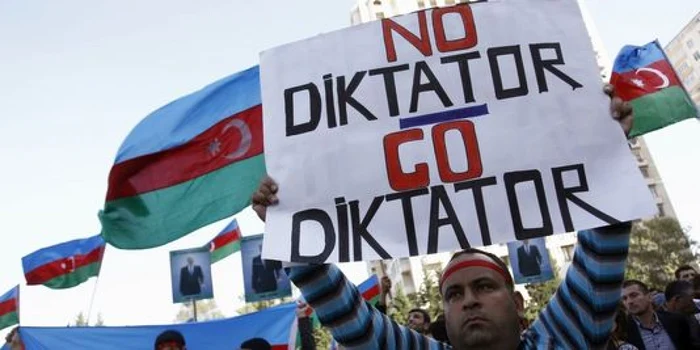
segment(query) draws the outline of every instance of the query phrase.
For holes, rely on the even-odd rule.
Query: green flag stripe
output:
[[[263,154],[224,167],[189,181],[163,189],[128,198],[124,198],[106,203],[104,211],[99,214],[103,229],[102,234],[106,241],[120,249],[146,249],[166,244],[210,223],[223,219],[242,210],[249,205],[250,197],[257,187],[260,180],[265,175],[265,166]]]
[[[12,312],[4,315],[0,316],[0,329],[3,329],[10,326],[15,325],[19,323],[19,317],[17,312]]]
[[[100,262],[96,262],[91,264],[83,266],[70,273],[56,277],[44,283],[45,286],[54,289],[64,289],[76,286],[86,281],[90,278],[99,274],[100,266]]]
[[[240,240],[236,240],[231,242],[230,243],[218,248],[211,253],[211,263],[215,263],[228,256],[240,250]]]
[[[645,96],[630,101],[634,110],[634,124],[629,137],[635,137],[667,126],[689,118],[697,117],[697,111],[685,92],[680,86],[673,86]]]

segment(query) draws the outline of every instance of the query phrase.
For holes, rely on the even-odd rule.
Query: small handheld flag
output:
[[[376,305],[379,301],[381,289],[379,285],[379,280],[377,275],[375,274],[360,284],[358,288],[364,300],[368,301],[372,305]]]
[[[26,280],[28,285],[44,285],[53,289],[62,289],[74,287],[99,274],[106,243],[99,234],[89,238],[70,241],[38,250],[22,258],[22,263]]]
[[[241,233],[238,225],[236,219],[233,219],[217,236],[208,243],[208,246],[211,253],[211,262],[212,264],[240,250],[240,245]]]
[[[623,101],[629,101],[632,105],[635,117],[633,128],[630,133],[630,137],[635,137],[667,126],[683,120],[698,117],[696,107],[683,87],[677,75],[658,42],[654,41],[644,46],[624,46],[616,58],[610,83],[615,87],[616,93]]]

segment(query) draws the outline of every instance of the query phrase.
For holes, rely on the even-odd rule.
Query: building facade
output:
[[[700,105],[700,12],[693,17],[693,18],[668,44],[664,49],[669,59],[676,70],[684,86],[690,95],[696,105]]]
[[[388,275],[397,287],[392,289],[393,294],[400,288],[406,295],[418,292],[426,274],[435,275],[444,269],[452,253],[440,253],[425,256],[397,259],[390,261],[379,261],[367,263],[369,274]],[[359,0],[350,13],[352,25],[364,23],[429,8],[441,6],[449,6],[460,3],[475,2],[466,0]],[[658,171],[642,137],[629,141],[630,148],[656,202],[660,216],[676,216]],[[572,260],[576,241],[576,233],[567,233],[546,238],[546,243],[550,257],[557,268],[561,278]],[[579,0],[584,20],[591,39],[601,73],[601,89],[603,82],[609,82],[611,72],[611,61],[594,24],[582,0]],[[510,266],[506,244],[500,244],[481,248],[500,257]],[[515,286],[520,291],[527,297],[524,286]],[[696,70],[698,76],[697,83],[700,84],[700,66]],[[700,39],[696,39],[699,48],[700,50]],[[699,30],[694,29],[696,37]]]

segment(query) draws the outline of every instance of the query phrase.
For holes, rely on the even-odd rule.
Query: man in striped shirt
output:
[[[522,297],[514,291],[513,281],[506,266],[499,258],[478,249],[468,249],[454,255],[442,275],[440,282],[448,336],[453,348],[458,350],[489,349],[593,349],[605,347],[612,329],[614,312],[619,301],[629,241],[630,223],[623,223],[613,226],[580,232],[574,258],[564,281],[536,321],[521,336],[519,316],[524,308]],[[305,299],[315,310],[322,324],[330,329],[335,340],[348,349],[449,349],[450,347],[393,322],[390,318],[363,301],[356,287],[350,283],[335,265],[318,265],[294,266],[287,269],[289,277],[301,291]],[[265,178],[252,198],[253,208],[264,221],[267,207],[277,203],[277,185],[269,178]],[[632,111],[630,106],[614,96],[612,88],[606,85],[605,91],[611,96],[611,113],[620,123],[627,134],[632,124]]]

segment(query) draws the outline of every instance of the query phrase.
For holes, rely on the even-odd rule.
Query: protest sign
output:
[[[291,282],[282,267],[280,261],[262,259],[263,235],[254,235],[242,237],[241,248],[241,254],[244,282],[244,292],[246,302],[254,302],[280,298],[291,296]]]
[[[265,148],[267,173],[279,183],[279,205],[268,208],[264,252],[266,258],[305,263],[356,261],[406,257],[532,238],[600,226],[652,215],[656,209],[620,129],[609,113],[609,99],[604,94],[595,55],[576,0],[514,0],[477,3],[420,11],[403,16],[364,24],[275,48],[261,54],[261,80],[264,115]]]
[[[507,245],[511,267],[513,272],[514,281],[516,284],[529,283],[541,283],[553,279],[554,275],[551,264],[549,253],[546,247],[546,243],[544,238],[536,238],[529,240],[508,242]]]
[[[188,302],[194,300],[209,299],[213,298],[213,289],[211,269],[210,254],[208,248],[195,248],[186,250],[170,251],[171,278],[173,302],[176,303]]]

